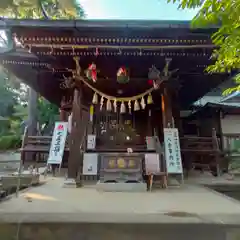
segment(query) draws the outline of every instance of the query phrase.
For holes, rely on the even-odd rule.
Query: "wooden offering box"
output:
[[[144,156],[143,154],[134,153],[130,154],[126,153],[109,153],[107,154],[101,154],[100,180],[102,182],[141,182],[143,181],[142,176],[143,162]]]

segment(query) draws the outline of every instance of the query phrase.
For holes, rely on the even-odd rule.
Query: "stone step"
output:
[[[97,190],[109,192],[145,192],[147,191],[147,187],[145,183],[110,183],[103,183],[99,181],[98,183],[97,181],[96,188]]]

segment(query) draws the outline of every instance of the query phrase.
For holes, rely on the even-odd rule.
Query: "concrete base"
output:
[[[91,223],[87,222],[83,223],[48,223],[46,218],[43,223],[27,223],[21,224],[21,227],[17,228],[17,222],[13,224],[4,223],[0,224],[0,231],[1,239],[5,240],[10,239],[35,240],[41,240],[56,239],[60,240],[73,239],[80,239],[103,240],[109,239],[120,240],[124,239],[127,240],[170,240],[174,239],[183,240],[192,240],[194,235],[194,240],[234,240],[239,239],[240,231],[238,227],[234,229],[228,228],[221,225],[220,226],[201,224],[137,224],[121,223],[117,224],[107,223]]]
[[[13,196],[7,201],[1,202],[0,209],[0,223],[12,223],[12,227],[18,232],[17,226],[21,223],[20,230],[21,232],[26,223],[32,224],[37,223],[37,227],[41,223],[51,226],[49,223],[68,223],[95,223],[99,226],[99,223],[127,224],[127,226],[133,224],[141,223],[148,227],[152,224],[164,224],[164,229],[167,223],[172,224],[174,223],[188,226],[194,223],[199,230],[199,224],[208,224],[212,227],[216,224],[221,225],[221,229],[228,224],[240,224],[240,203],[237,201],[201,186],[197,185],[184,184],[181,188],[165,189],[160,191],[144,192],[111,192],[97,191],[95,186],[83,186],[82,188],[74,189],[62,188],[64,178],[46,178],[46,183],[35,188],[33,187],[21,192],[17,198]],[[123,235],[121,239],[132,240],[150,239],[152,238],[128,237]],[[40,238],[37,238],[36,230],[34,230],[34,239],[51,239],[45,235]],[[182,232],[171,225],[171,232],[180,234]],[[138,233],[141,227],[132,227],[133,233]],[[113,236],[107,235],[104,239],[120,239]],[[4,236],[0,229],[0,233],[1,239],[12,239]],[[81,233],[79,226],[75,225],[79,233]],[[155,239],[159,239],[161,235],[157,235]],[[93,233],[94,231],[88,230],[87,233]],[[2,228],[5,232],[6,224]],[[67,239],[58,237],[53,239]],[[215,238],[201,238],[206,240]],[[208,231],[201,230],[201,232],[207,233]],[[152,227],[149,233],[153,233]],[[96,231],[97,237],[100,231]],[[20,235],[18,239],[24,239]],[[75,239],[70,236],[68,239]],[[188,232],[192,238],[191,232]],[[69,229],[68,232],[74,231]],[[191,225],[190,229],[194,229]],[[123,230],[127,233],[129,231]],[[176,237],[170,238],[175,239]]]
[[[168,184],[169,188],[170,186],[179,187],[180,185],[179,181],[177,179],[170,176],[169,178],[168,176]]]
[[[66,179],[63,184],[63,187],[66,188],[76,188],[77,186],[75,179]]]
[[[96,185],[98,191],[99,190],[107,192],[145,192],[147,191],[147,187],[145,183],[103,183],[99,181],[98,181]]]

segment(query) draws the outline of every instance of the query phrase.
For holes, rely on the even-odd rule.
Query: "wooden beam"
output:
[[[104,49],[135,49],[150,50],[169,49],[202,49],[204,48],[211,49],[215,48],[215,45],[211,44],[194,44],[190,45],[184,44],[174,45],[134,45],[136,46],[130,45],[112,45],[108,44],[104,45],[104,44],[95,45],[91,45],[63,44],[65,43],[59,44],[52,44],[36,43],[32,43],[31,46],[37,48],[42,48],[61,49],[68,50],[68,49],[72,50],[73,48],[77,50],[80,49],[97,49],[95,48]]]

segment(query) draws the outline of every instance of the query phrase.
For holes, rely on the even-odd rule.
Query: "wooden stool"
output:
[[[161,173],[155,175],[157,176],[160,176],[161,178],[161,187],[165,189],[165,188],[169,187],[167,185],[167,174],[164,172]],[[153,191],[152,190],[154,175],[156,174],[151,173],[151,174],[146,175],[148,176],[148,181],[149,191]]]
[[[167,188],[168,187],[167,184],[167,176],[165,172],[162,176],[162,186],[163,188]]]
[[[152,191],[153,179],[154,175],[152,174],[150,174],[149,177],[149,191]]]

